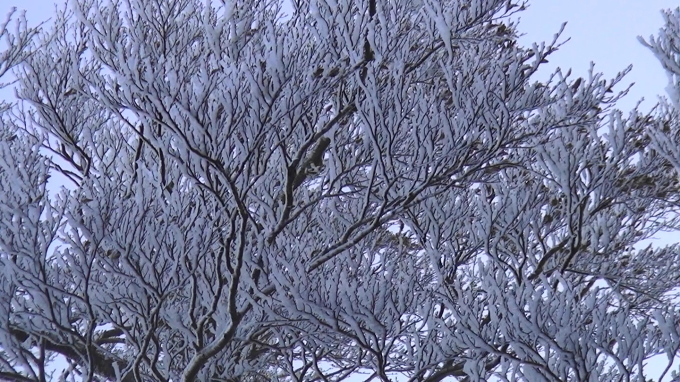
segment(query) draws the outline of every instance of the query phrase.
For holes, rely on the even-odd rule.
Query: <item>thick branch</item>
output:
[[[113,364],[117,362],[119,370],[124,368],[128,362],[107,353],[100,348],[92,345],[89,350],[91,362],[91,366],[94,370],[95,374],[102,376],[108,379],[116,379],[116,374]],[[57,353],[81,365],[85,365],[87,357],[88,350],[83,343],[65,344],[59,343],[44,335],[39,336],[43,338],[46,350]],[[20,329],[12,328],[10,331],[11,335],[15,337],[18,342],[24,342],[32,335]],[[123,382],[134,382],[134,379],[130,374],[122,379]]]

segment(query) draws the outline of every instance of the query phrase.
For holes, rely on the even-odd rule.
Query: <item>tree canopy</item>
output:
[[[670,76],[670,95],[648,113],[615,109],[626,70],[610,80],[593,70],[584,79],[558,69],[547,81],[537,81],[536,72],[561,45],[560,33],[552,42],[520,47],[518,26],[511,18],[528,5],[514,0],[223,0],[73,0],[48,24],[32,30],[20,15],[1,24],[0,76],[13,68],[17,102],[2,105],[0,132],[0,381],[340,381],[344,380],[473,381],[645,381],[649,375],[647,360],[661,354],[668,360],[663,376],[675,374],[680,353],[680,247],[642,245],[659,231],[679,230],[680,188],[680,9],[664,12],[666,23],[657,36],[642,41],[659,59]]]

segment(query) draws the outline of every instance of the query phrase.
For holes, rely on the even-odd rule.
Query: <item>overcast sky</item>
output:
[[[637,36],[642,36],[647,39],[651,35],[656,35],[663,22],[660,9],[679,7],[679,0],[533,0],[528,10],[519,15],[521,21],[519,29],[525,34],[520,41],[522,45],[529,45],[533,42],[551,41],[563,22],[569,22],[561,40],[572,38],[567,44],[550,58],[543,75],[559,67],[565,70],[572,67],[574,78],[586,75],[591,61],[595,63],[596,70],[604,73],[606,78],[611,78],[630,64],[634,65],[633,70],[622,83],[626,84],[635,83],[628,96],[617,105],[625,111],[629,110],[642,98],[647,99],[642,105],[642,110],[647,110],[655,104],[659,95],[665,95],[667,78],[659,63],[651,53],[637,41]],[[50,17],[54,11],[54,0],[0,0],[0,15],[4,15],[13,6],[27,10],[27,17],[31,26]],[[0,98],[12,96],[12,92],[6,90],[0,93]],[[667,236],[664,241],[676,241]]]
[[[587,73],[591,61],[595,63],[595,69],[604,73],[607,78],[611,78],[632,63],[633,69],[623,82],[626,86],[631,83],[636,83],[627,97],[618,104],[624,111],[633,108],[638,100],[645,98],[642,110],[647,110],[656,103],[658,95],[665,95],[665,88],[668,82],[662,67],[650,51],[638,42],[637,36],[643,36],[646,40],[651,35],[656,35],[663,22],[660,10],[680,6],[679,0],[540,0],[531,2],[530,8],[519,15],[521,21],[519,29],[526,34],[519,42],[526,45],[536,41],[550,41],[563,22],[568,22],[563,38],[572,38],[561,50],[554,54],[547,66],[551,70],[557,67],[565,69],[572,68],[574,76],[582,76]]]

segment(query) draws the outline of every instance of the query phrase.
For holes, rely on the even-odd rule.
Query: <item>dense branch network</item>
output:
[[[551,43],[521,48],[513,16],[527,5],[522,1],[296,0],[291,13],[284,2],[236,0],[219,5],[196,0],[112,2],[74,0],[42,36],[20,19],[15,33],[0,23],[0,34],[8,43],[0,58],[0,75],[15,68],[17,104],[3,104],[0,136],[0,379],[22,381],[343,381],[362,375],[377,381],[404,380],[426,382],[450,380],[579,381],[647,380],[647,359],[660,354],[670,360],[662,375],[671,377],[680,346],[677,294],[680,266],[679,246],[643,246],[656,233],[678,229],[680,142],[677,93],[649,113],[616,111],[614,104],[623,95],[612,92],[627,71],[608,81],[595,71],[580,79],[558,70],[546,82],[535,81],[535,73],[560,46],[560,33]],[[671,74],[671,89],[678,90],[680,13],[668,11],[660,35],[644,41]]]

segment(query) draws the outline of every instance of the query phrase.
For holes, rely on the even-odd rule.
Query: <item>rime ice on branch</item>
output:
[[[654,116],[612,109],[619,96],[612,90],[625,73],[609,81],[593,70],[587,78],[574,78],[560,69],[546,82],[537,82],[533,75],[563,39],[523,48],[511,18],[527,4],[510,0],[294,0],[292,10],[273,0],[208,2],[194,0],[144,1],[73,0],[47,33],[36,36],[21,24],[16,32],[0,28],[10,47],[0,57],[0,70],[15,67],[19,103],[2,114],[0,145],[0,379],[24,381],[342,381],[362,373],[382,382],[401,376],[411,381],[599,381],[646,380],[646,359],[659,354],[667,355],[669,376],[680,345],[678,306],[673,303],[680,275],[678,246],[641,248],[635,245],[662,230],[678,229],[680,143],[676,103],[662,103]],[[667,28],[648,44],[676,77],[678,12],[667,14]]]

